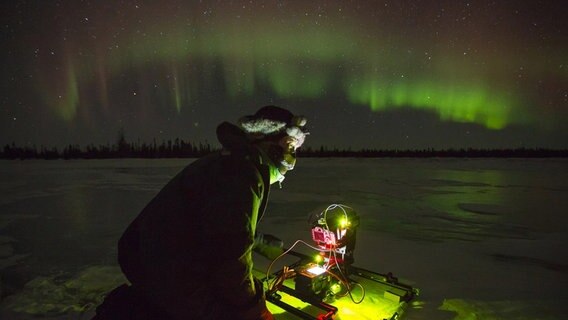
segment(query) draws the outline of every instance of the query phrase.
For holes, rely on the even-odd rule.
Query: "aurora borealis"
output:
[[[222,120],[232,121],[266,104],[278,104],[309,116],[312,135],[308,144],[359,148],[534,147],[567,148],[568,137],[564,124],[568,119],[568,13],[562,1],[448,1],[61,1],[14,1],[2,5],[3,58],[0,143],[59,145],[114,142],[119,129],[124,128],[128,138],[145,140],[177,138],[214,141],[215,126]]]

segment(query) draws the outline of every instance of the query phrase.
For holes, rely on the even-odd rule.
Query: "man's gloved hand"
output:
[[[255,237],[255,243],[253,249],[255,251],[269,259],[274,259],[283,253],[283,248],[284,244],[282,240],[272,235],[268,234],[257,233]]]

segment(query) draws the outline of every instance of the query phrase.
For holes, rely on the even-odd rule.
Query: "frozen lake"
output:
[[[274,186],[266,214],[259,227],[261,231],[279,236],[289,245],[297,239],[310,240],[308,216],[334,203],[352,206],[361,218],[355,254],[355,265],[383,273],[390,271],[421,289],[421,294],[408,311],[406,319],[568,319],[568,253],[568,159],[394,159],[300,159],[296,169],[288,175],[282,189]],[[21,161],[1,161],[0,176],[0,319],[30,319],[35,315],[60,319],[89,319],[94,302],[102,293],[122,281],[116,262],[116,243],[126,226],[171,177],[192,160],[188,159],[161,160],[131,159],[125,160]]]

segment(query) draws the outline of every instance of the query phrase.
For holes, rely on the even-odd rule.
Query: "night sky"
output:
[[[222,120],[232,121],[267,104],[280,105],[307,116],[311,134],[306,145],[347,148],[508,148],[527,147],[568,148],[568,5],[563,1],[460,1],[454,0],[386,1],[1,1],[2,64],[0,114],[0,144],[60,146],[115,143],[122,127],[129,141],[151,142],[179,138],[186,140],[216,143],[215,128]]]

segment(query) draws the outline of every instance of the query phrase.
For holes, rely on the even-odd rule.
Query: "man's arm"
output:
[[[266,309],[263,297],[262,286],[255,286],[252,274],[252,250],[259,208],[262,198],[263,185],[259,173],[255,170],[236,173],[223,179],[223,185],[219,187],[220,192],[212,196],[204,217],[203,233],[211,251],[211,258],[214,263],[213,273],[215,280],[212,284],[219,295],[219,299],[230,305],[244,319],[257,319],[260,313]]]

